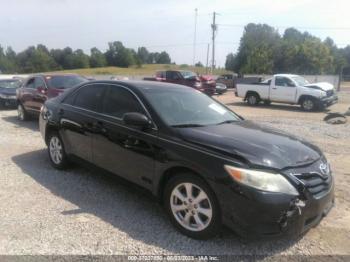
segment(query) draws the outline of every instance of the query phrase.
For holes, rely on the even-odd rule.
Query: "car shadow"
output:
[[[310,114],[315,113],[326,113],[330,111],[331,110],[327,108],[325,109],[312,111],[310,112],[306,112],[301,109],[300,106],[296,105],[281,104],[273,103],[269,105],[266,105],[261,103],[256,106],[251,106],[246,103],[247,102],[239,101],[241,102],[236,102],[224,103],[228,106],[234,106],[254,108],[258,110],[260,108],[272,110],[275,110],[282,111],[280,110],[287,111],[302,112]]]
[[[21,128],[23,127],[29,129],[33,131],[39,131],[39,127],[38,120],[37,118],[30,118],[26,121],[20,121],[17,116],[3,116],[2,119],[3,120],[10,123],[14,124],[17,127]]]
[[[160,205],[149,192],[123,180],[104,176],[102,171],[74,165],[70,170],[62,171],[54,170],[50,165],[46,150],[42,149],[15,156],[11,159],[22,170],[23,174],[29,176],[41,185],[48,189],[53,194],[77,206],[79,208],[63,211],[52,216],[70,216],[80,214],[91,214],[103,220],[132,238],[147,244],[162,248],[166,253],[191,254],[231,255],[229,254],[269,256],[277,254],[293,245],[298,239],[254,240],[243,240],[229,230],[224,228],[219,236],[212,239],[203,241],[191,239],[179,233],[173,228]]]

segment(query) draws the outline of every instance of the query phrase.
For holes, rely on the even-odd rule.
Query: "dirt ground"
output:
[[[321,148],[331,163],[336,182],[336,205],[317,227],[310,230],[307,234],[296,240],[284,239],[246,242],[239,239],[230,230],[211,240],[201,241],[190,239],[178,233],[170,224],[161,207],[152,199],[138,190],[111,180],[83,167],[77,166],[65,171],[53,170],[49,163],[46,148],[39,133],[37,121],[22,122],[18,121],[14,110],[0,110],[0,254],[122,254],[126,255],[143,254],[210,254],[214,255],[227,254],[243,255],[247,254],[260,255],[267,258],[278,255],[350,255],[350,124],[340,125],[330,125],[322,121],[327,112],[306,113],[301,111],[298,106],[278,105],[250,107],[234,96],[233,91],[215,98],[226,104],[243,117],[263,124],[279,128],[310,140]],[[340,92],[340,102],[328,109],[332,112],[345,112],[350,105],[350,92]]]

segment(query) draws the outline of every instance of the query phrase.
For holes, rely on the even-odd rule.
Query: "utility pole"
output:
[[[216,12],[213,12],[213,22],[211,26],[212,28],[212,58],[211,73],[213,73],[215,65],[215,35],[217,28],[216,21],[215,23],[216,17]]]
[[[207,46],[207,50],[206,65],[206,74],[208,74],[208,69],[209,63],[208,65],[209,61],[209,52],[210,46],[209,42]]]
[[[197,24],[197,20],[198,10],[199,9],[195,8],[195,18],[194,33],[193,49],[193,66],[195,66],[196,60],[195,62],[196,56],[196,38]]]

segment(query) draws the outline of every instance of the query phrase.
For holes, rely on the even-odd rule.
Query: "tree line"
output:
[[[109,42],[107,51],[103,52],[95,47],[90,49],[90,54],[85,54],[82,49],[73,50],[72,48],[68,47],[61,49],[53,49],[49,50],[45,45],[39,44],[36,46],[31,46],[21,52],[17,53],[10,47],[4,48],[0,46],[0,72],[5,73],[29,73],[53,71],[68,69],[87,68],[93,68],[109,66],[128,67],[132,65],[136,65],[141,67],[142,64],[171,64],[171,59],[168,53],[164,51],[160,52],[149,52],[146,47],[139,47],[136,51],[130,48],[126,48],[120,41]]]
[[[231,53],[227,55],[226,59],[225,68],[232,71],[243,74],[253,73],[258,74],[288,73],[303,74],[340,74],[341,72],[345,74],[350,74],[350,46],[343,48],[338,48],[332,39],[328,37],[323,41],[307,32],[301,32],[294,28],[287,28],[282,35],[274,28],[266,24],[257,24],[251,23],[244,27],[244,32],[241,38],[238,50],[235,54]]]

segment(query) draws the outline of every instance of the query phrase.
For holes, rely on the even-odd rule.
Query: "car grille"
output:
[[[326,194],[327,193],[328,193],[331,188],[332,184],[332,176],[330,173],[325,176],[323,176],[319,173],[316,172],[312,173],[308,173],[294,174],[295,177],[301,181],[309,192],[316,198],[320,198]]]
[[[326,93],[328,97],[333,95],[334,94],[334,90],[329,90],[327,91],[326,92]]]

